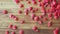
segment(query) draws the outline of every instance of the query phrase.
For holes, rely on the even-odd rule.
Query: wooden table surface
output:
[[[41,8],[39,8],[39,6],[36,5],[36,6],[34,6],[33,4],[27,4],[27,2],[25,0],[20,3],[23,3],[25,7],[21,9],[21,8],[19,8],[19,4],[17,5],[17,4],[15,4],[15,2],[13,0],[0,0],[0,34],[5,34],[5,32],[6,30],[9,30],[10,32],[15,31],[18,34],[18,32],[20,29],[23,29],[25,31],[25,34],[53,34],[53,31],[56,27],[60,27],[60,18],[58,20],[52,19],[51,21],[53,22],[53,24],[52,27],[49,27],[47,26],[48,24],[47,22],[51,20],[48,19],[48,21],[44,22],[42,25],[40,25],[38,23],[32,20],[31,20],[30,15],[31,15],[31,13],[29,13],[29,16],[26,16],[24,15],[24,11],[23,10],[26,8],[30,6],[33,6],[33,7],[38,7],[39,9],[41,9]],[[9,16],[11,13],[17,16],[17,17],[19,17],[20,20],[25,20],[26,22],[25,24],[20,24],[19,21],[16,21],[9,18]],[[11,22],[13,25],[17,25],[18,26],[18,29],[17,30],[9,29],[8,26]],[[39,28],[40,32],[38,33],[34,31],[31,28],[35,25]],[[8,10],[8,14],[5,15],[2,13],[2,10],[7,9]],[[23,14],[20,15],[19,16],[17,12],[18,10],[22,10],[23,11]],[[38,15],[38,16],[41,15],[41,13],[40,10],[34,14]],[[46,15],[45,17],[49,18]],[[27,5],[26,4],[27,4]],[[47,14],[48,14],[48,13]]]

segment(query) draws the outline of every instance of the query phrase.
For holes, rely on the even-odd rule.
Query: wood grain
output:
[[[11,22],[13,25],[17,25],[18,27],[18,29],[17,28],[16,33],[18,34],[18,30],[22,29],[24,29],[25,33],[26,34],[30,34],[28,33],[34,34],[53,34],[53,32],[52,32],[56,27],[60,27],[60,18],[57,20],[53,19],[51,20],[53,23],[52,27],[48,27],[47,25],[49,20],[50,21],[49,19],[41,25],[39,24],[37,24],[39,23],[34,21],[30,18],[31,14],[30,12],[29,15],[30,16],[25,16],[25,14],[23,13],[25,13],[24,10],[24,9],[29,7],[30,6],[36,7],[39,8],[39,11],[35,12],[35,14],[39,16],[40,14],[41,16],[41,6],[40,8],[37,4],[36,6],[32,4],[27,4],[27,2],[25,0],[20,3],[23,3],[24,4],[24,8],[20,9],[22,8],[19,8],[19,6],[20,2],[18,5],[12,0],[0,0],[0,34],[5,34],[5,31],[8,30],[11,32],[12,30],[13,32],[13,30],[8,28],[8,26]],[[25,19],[24,20],[27,22],[24,24],[20,24],[20,22],[18,21],[13,20],[9,18],[9,16],[11,13],[15,15],[21,20]],[[41,30],[39,31],[41,32],[37,33],[31,30],[34,25],[35,25]],[[3,10],[6,9],[8,10],[8,14],[6,15],[3,14],[2,11]],[[19,10],[22,10],[23,12],[21,15],[18,15],[17,11]],[[48,18],[50,17],[44,16]],[[48,14],[48,13],[47,12],[47,14]],[[42,18],[42,20],[43,20],[43,19]],[[15,31],[16,30],[14,30],[14,31]],[[28,32],[28,31],[29,31],[30,32]],[[48,32],[49,33],[47,33],[47,32]]]

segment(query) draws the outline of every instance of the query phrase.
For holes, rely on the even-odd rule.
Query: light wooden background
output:
[[[23,3],[24,4],[24,8],[20,9],[22,8],[19,8],[19,4],[14,4],[16,3],[12,0],[0,0],[0,34],[5,34],[5,31],[8,30],[11,32],[12,31],[16,31],[14,32],[18,33],[19,29],[24,29],[25,30],[25,34],[30,34],[28,33],[34,34],[53,34],[53,32],[51,32],[55,29],[53,28],[60,27],[60,18],[57,20],[53,19],[51,20],[53,23],[52,27],[48,27],[47,24],[48,21],[50,21],[49,19],[46,23],[45,21],[42,25],[40,25],[36,22],[32,20],[31,19],[30,17],[31,13],[29,13],[29,16],[25,16],[24,14],[24,9],[30,6],[36,7],[38,7],[39,8],[40,10],[38,12],[34,13],[39,16],[40,14],[41,16],[41,12],[40,12],[41,8],[40,9],[39,7],[40,6],[35,5],[37,6],[35,6],[32,4],[28,5],[30,4],[27,4],[27,2],[25,0],[20,3]],[[18,16],[20,20],[25,20],[27,22],[24,24],[20,24],[19,21],[15,21],[9,18],[9,14],[11,14],[11,13],[17,16],[17,18]],[[18,27],[18,29],[16,30],[9,29],[8,26],[11,22],[13,25],[17,25]],[[40,30],[40,33],[37,33],[33,31],[33,33],[31,29],[35,24]],[[2,11],[3,10],[6,9],[8,10],[8,14],[6,15],[3,14]],[[17,11],[19,10],[22,10],[23,12],[21,15],[18,15]],[[48,18],[47,15],[46,17]],[[48,14],[48,13],[47,12],[47,14]],[[42,18],[42,20],[43,20],[43,19]],[[43,33],[43,32],[44,32],[45,33]],[[49,33],[47,33],[47,32],[48,32]]]

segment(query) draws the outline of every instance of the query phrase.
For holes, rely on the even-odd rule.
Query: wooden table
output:
[[[19,8],[19,4],[17,5],[17,4],[15,4],[15,2],[13,0],[0,0],[0,34],[5,34],[5,32],[6,30],[9,30],[10,32],[15,31],[18,34],[18,32],[20,29],[23,29],[25,31],[25,34],[53,34],[53,31],[56,27],[60,27],[60,18],[58,20],[53,19],[51,20],[53,23],[52,27],[48,27],[47,24],[49,24],[47,22],[50,21],[49,19],[49,20],[43,23],[43,25],[40,25],[37,23],[35,21],[31,20],[30,15],[31,15],[31,13],[29,13],[29,16],[26,16],[24,15],[24,11],[23,11],[24,9],[27,8],[28,6],[38,7],[38,8],[40,9],[38,12],[35,13],[36,15],[38,15],[38,16],[41,15],[41,12],[40,12],[41,8],[39,8],[39,6],[36,5],[36,6],[33,5],[33,4],[27,4],[27,2],[25,0],[23,2],[20,2],[24,4],[25,7],[21,9]],[[19,21],[16,21],[9,18],[9,14],[11,14],[11,13],[17,16],[17,17],[19,17],[20,20],[24,19],[26,22],[25,24],[20,24]],[[13,25],[17,25],[18,26],[18,29],[17,30],[9,29],[8,26],[11,22]],[[34,31],[31,28],[35,25],[39,28],[40,32],[38,33]],[[7,9],[8,10],[8,14],[5,15],[2,13],[2,10]],[[22,10],[23,11],[23,14],[20,15],[19,16],[17,12],[18,10]],[[46,16],[46,17],[49,18]],[[26,4],[27,4],[27,5]],[[48,13],[47,14],[48,14]]]

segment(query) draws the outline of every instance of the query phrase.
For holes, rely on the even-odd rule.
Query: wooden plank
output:
[[[15,21],[9,18],[9,15],[10,13],[12,13],[21,19],[24,19],[28,22],[27,24],[30,24],[30,21],[31,23],[32,21],[31,25],[32,24],[36,23],[30,19],[32,18],[28,17],[26,19],[26,16],[24,16],[24,13],[21,15],[18,15],[17,12],[20,8],[19,9],[18,5],[15,4],[14,1],[10,0],[3,0],[5,1],[0,0],[0,8],[1,12],[0,10],[1,14],[0,13],[1,17],[0,15],[0,21],[1,23],[5,23],[6,25],[7,22],[15,22]],[[9,13],[8,14],[8,15],[4,15],[3,16],[2,11],[3,9],[7,9]],[[37,8],[40,6],[29,5],[27,6],[26,6],[22,9],[20,9],[24,12],[24,11],[23,10],[28,7],[31,6],[37,7]],[[60,21],[56,21],[58,20],[54,21],[56,20],[51,20],[55,23],[53,24],[56,24],[58,23],[58,25]],[[38,16],[42,14],[40,12],[39,14],[40,11],[37,12],[39,13],[34,13],[37,14]],[[23,2],[20,3],[26,3],[24,5],[27,3],[23,1]],[[31,14],[30,12],[29,17]],[[12,23],[14,24],[16,23]],[[13,8],[14,8],[14,9],[13,10]],[[39,9],[40,9],[41,8],[39,8]],[[28,20],[29,21],[27,21],[27,20]],[[19,22],[19,21],[18,20],[18,22]],[[46,24],[47,24],[47,23],[46,22]],[[56,22],[57,22],[57,23],[56,23]]]
[[[39,11],[35,12],[34,14],[35,14],[39,16],[43,13],[41,12],[41,7],[38,6],[36,5],[36,6],[32,4],[31,5],[27,4],[27,2],[25,0],[23,2],[20,2],[24,4],[24,8],[21,9],[19,6],[20,3],[18,5],[17,4],[15,4],[15,2],[13,0],[0,0],[0,34],[5,34],[5,31],[8,30],[10,31],[10,34],[12,31],[15,31],[16,32],[16,34],[20,34],[18,32],[20,29],[23,29],[25,31],[25,34],[53,34],[53,31],[56,27],[60,27],[60,18],[58,20],[55,20],[55,19],[50,20],[53,22],[53,24],[52,27],[49,27],[47,26],[48,25],[48,21],[50,21],[49,19],[46,22],[43,22],[43,24],[41,25],[38,24],[39,23],[34,21],[30,18],[32,13],[30,11],[29,16],[25,16],[24,12],[25,13],[24,10],[25,8],[28,8],[29,6],[32,6],[36,8],[36,7],[39,8]],[[16,21],[9,18],[9,15],[12,13],[13,14],[17,16],[19,18],[19,20],[25,20],[26,22],[25,24],[20,24],[20,21]],[[13,25],[17,25],[18,26],[18,29],[17,30],[10,29],[8,27],[11,22]],[[40,29],[40,32],[39,33],[36,33],[35,31],[32,30],[32,27],[35,25]],[[2,10],[7,9],[8,10],[8,14],[7,15],[5,15],[2,13]],[[18,12],[18,10],[22,10],[23,13],[21,15],[18,15],[17,11]],[[49,18],[49,17],[45,16],[46,18]],[[42,18],[41,20],[43,20]],[[46,13],[49,14],[49,13]],[[27,5],[26,4],[27,4]]]
[[[31,20],[30,15],[32,14],[30,12],[28,17],[25,16],[24,13],[22,15],[18,15],[17,12],[20,8],[18,7],[19,6],[14,3],[14,1],[11,0],[4,0],[4,1],[0,0],[0,9],[1,10],[0,13],[1,13],[0,15],[2,16],[0,17],[0,21],[2,25],[1,26],[3,26],[3,25],[5,26],[4,24],[11,23],[11,22],[14,22],[12,24],[17,24],[18,26],[22,24],[19,24],[19,21],[17,22],[9,18],[9,14],[12,13],[15,15],[20,18],[20,21],[22,19],[26,20],[26,24],[30,25],[33,24],[32,26],[37,23]],[[60,23],[59,23],[60,21],[57,20],[55,20],[54,19],[52,20],[54,24],[55,24],[54,26],[51,27],[55,27],[55,25],[57,25],[60,24]],[[3,9],[7,9],[9,13],[8,13],[8,15],[3,15],[2,12]],[[44,23],[45,25],[39,25],[37,24],[38,26],[47,26],[48,21],[51,21],[49,20],[46,22],[46,23]],[[37,12],[35,14],[39,16],[39,15],[41,15],[40,11]],[[21,9],[24,12],[23,10],[24,10],[24,8],[27,8],[28,6],[31,6],[31,5],[26,6],[23,8],[23,9]],[[23,2],[20,2],[23,3],[25,6],[26,2],[23,1]],[[32,6],[34,6],[34,7],[39,7],[39,6],[34,6],[33,4]],[[5,23],[3,24],[3,23]],[[25,4],[24,3],[25,3]],[[14,8],[14,9],[13,8]],[[40,8],[39,8],[40,9]],[[48,14],[48,13],[47,14]],[[18,25],[19,24],[19,25]],[[28,27],[29,27],[29,26]]]
[[[45,30],[47,29],[40,30],[40,32],[38,33],[30,29],[25,29],[24,32],[25,30],[25,34],[49,34],[53,34],[53,30],[47,30],[49,29]],[[0,29],[0,34],[5,34],[5,31],[3,30],[1,31]],[[19,30],[15,31],[17,33],[15,34],[19,34]],[[9,30],[9,33],[11,34],[12,30]],[[47,33],[47,32],[48,32],[49,33]]]

